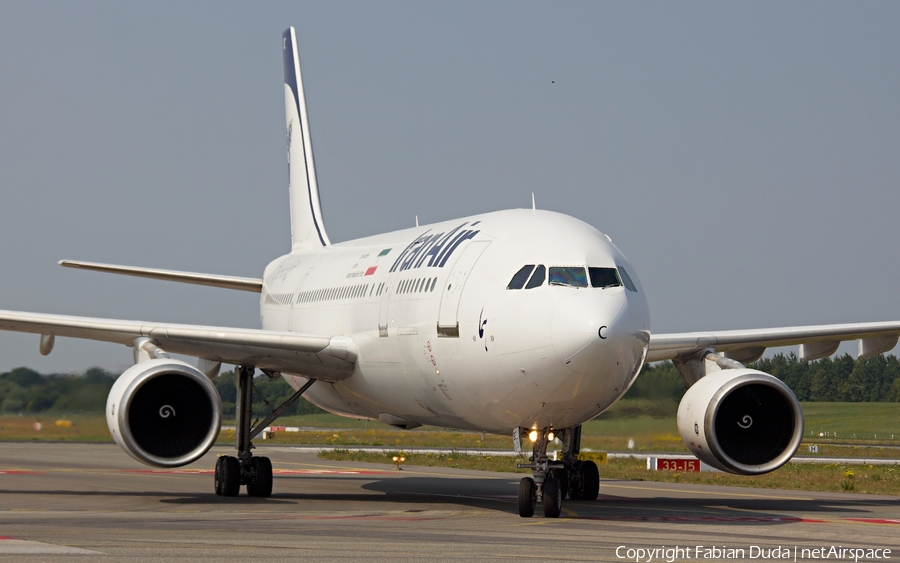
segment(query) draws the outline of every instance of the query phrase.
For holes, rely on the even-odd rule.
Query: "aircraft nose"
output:
[[[636,377],[643,362],[649,341],[649,320],[645,318],[643,303],[623,288],[600,290],[593,288],[588,291],[580,291],[560,302],[555,312],[552,324],[552,340],[559,364],[557,373],[566,375],[564,383],[556,390],[557,396],[569,399],[580,397],[603,410],[624,394]]]
[[[616,334],[618,317],[626,305],[626,298],[623,291],[596,293],[579,290],[578,294],[569,297],[561,302],[556,309],[552,324],[552,334],[553,344],[558,356],[568,364],[578,352],[594,343],[602,343]]]

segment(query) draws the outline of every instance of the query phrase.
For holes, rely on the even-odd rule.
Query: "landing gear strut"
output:
[[[551,429],[531,430],[530,433],[535,436],[532,456],[528,464],[517,464],[517,468],[531,468],[534,477],[525,477],[520,481],[518,493],[518,509],[521,517],[533,517],[537,504],[542,504],[545,517],[556,518],[560,516],[562,500],[567,496],[571,499],[596,500],[599,493],[599,470],[593,461],[581,461],[577,458],[580,450],[581,426],[555,432],[563,444],[562,460],[552,462],[547,455],[547,447],[554,433]],[[518,441],[520,435],[520,431],[513,434]]]
[[[251,427],[252,409],[253,374],[256,369],[252,366],[239,366],[236,384],[237,390],[235,445],[238,452],[238,456],[223,456],[218,458],[215,468],[215,493],[220,496],[239,496],[241,485],[246,485],[248,496],[261,497],[268,497],[272,494],[273,474],[271,461],[267,457],[253,456],[251,451],[254,447],[251,442],[260,432],[293,404],[316,380],[311,379],[293,395],[256,426]]]

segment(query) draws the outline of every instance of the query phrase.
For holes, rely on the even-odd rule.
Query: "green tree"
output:
[[[681,376],[673,364],[669,361],[652,364],[645,364],[635,382],[623,398],[631,399],[669,399],[680,400],[686,390]]]
[[[294,389],[281,377],[271,379],[263,375],[258,375],[254,378],[253,409],[254,416],[264,416],[280,405],[295,393]],[[235,416],[235,405],[237,401],[237,393],[235,384],[236,368],[232,371],[222,372],[214,381],[223,403],[223,411],[225,416],[231,418]],[[283,415],[314,414],[325,412],[301,397]]]

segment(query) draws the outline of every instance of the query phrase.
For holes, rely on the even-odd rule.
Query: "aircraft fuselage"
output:
[[[569,428],[591,419],[619,399],[636,379],[646,355],[650,331],[648,305],[633,268],[608,237],[584,222],[562,214],[537,210],[509,210],[413,228],[313,249],[295,251],[270,263],[265,272],[261,303],[263,329],[351,336],[359,352],[355,372],[343,381],[314,384],[305,396],[320,407],[340,415],[378,419],[401,426],[422,424],[506,434],[516,427]],[[563,269],[616,268],[623,280],[616,286],[596,287]],[[507,289],[514,275],[526,265],[534,266],[531,288]],[[302,375],[282,374],[295,389],[307,381]],[[540,265],[546,279],[536,284]]]

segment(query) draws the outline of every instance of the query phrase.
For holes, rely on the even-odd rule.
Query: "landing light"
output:
[[[530,441],[534,443],[537,442],[538,437],[538,433],[537,430],[533,430],[531,431],[530,431],[528,436]]]
[[[402,470],[401,465],[401,464],[405,462],[406,460],[405,456],[399,456],[395,455],[392,459],[395,465],[397,470]]]
[[[552,431],[548,433],[548,442],[552,442],[554,440],[555,436],[553,432]]]

